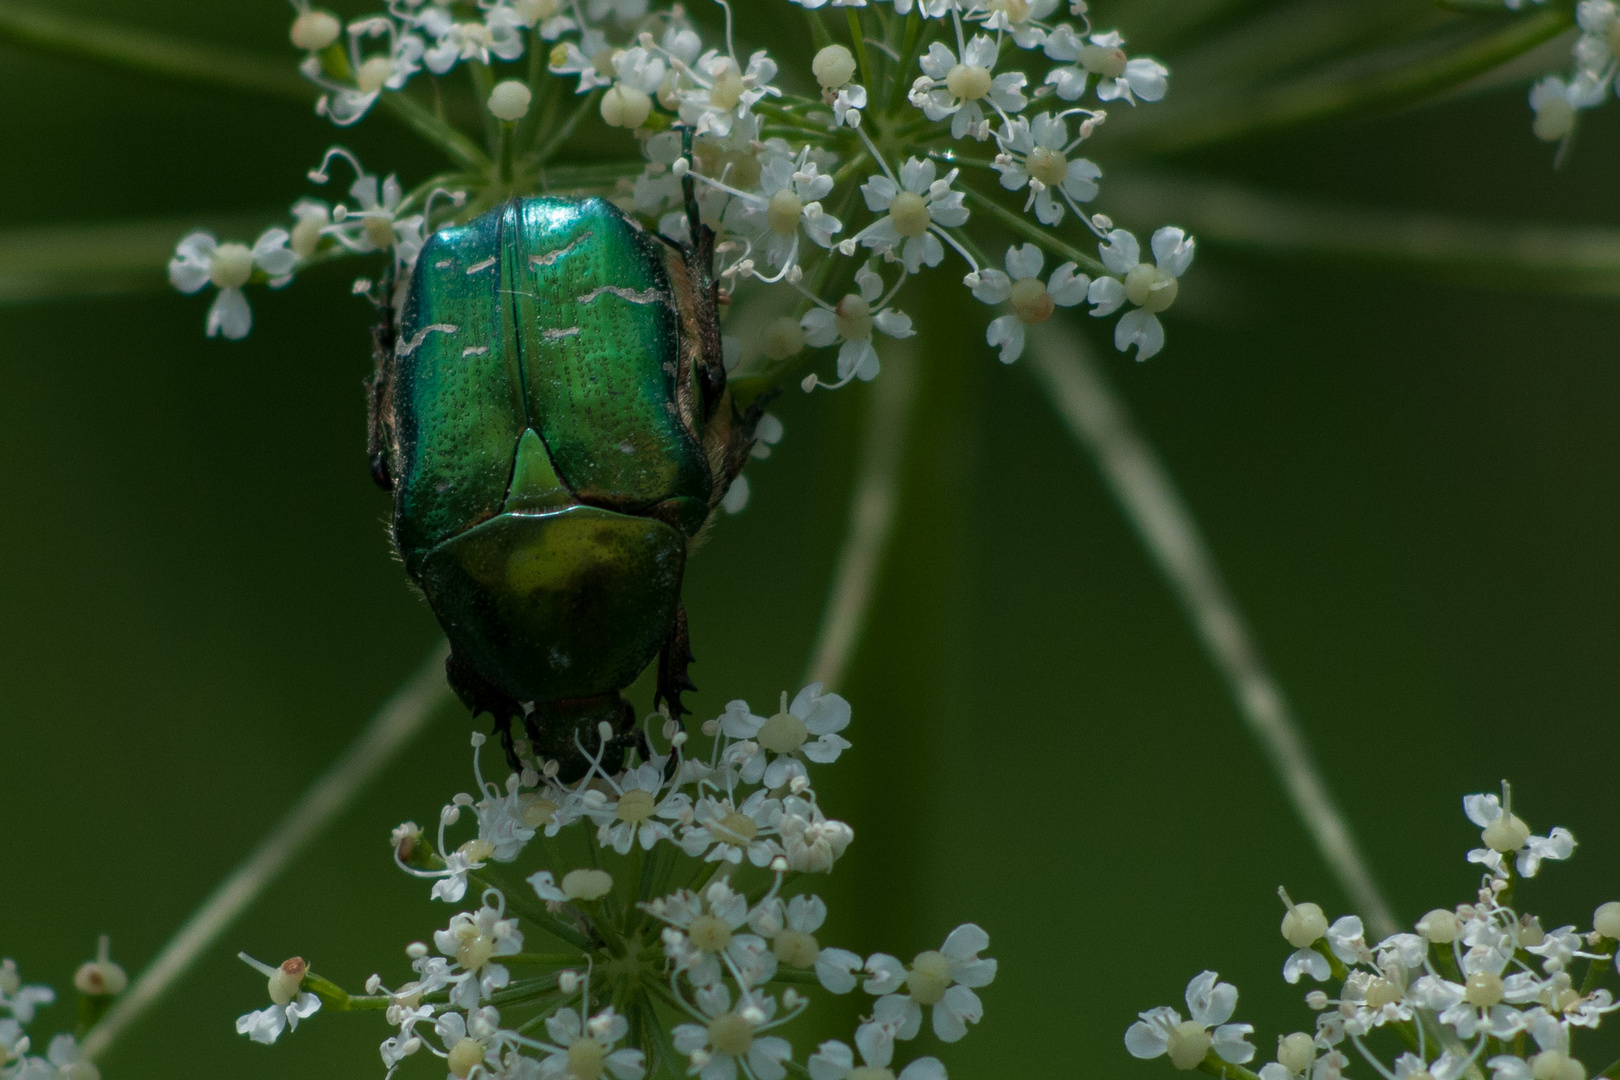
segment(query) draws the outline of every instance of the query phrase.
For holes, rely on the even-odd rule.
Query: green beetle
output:
[[[676,244],[649,233],[609,202],[548,197],[517,199],[429,238],[418,258],[396,328],[387,314],[376,332],[378,370],[370,386],[372,472],[393,498],[392,539],[411,579],[421,588],[453,647],[446,671],[453,688],[473,713],[490,712],[514,766],[512,724],[521,717],[538,759],[558,761],[564,780],[584,773],[600,722],[612,724],[609,768],[636,739],[634,713],[620,693],[658,656],[658,697],[679,717],[690,655],[680,594],[686,556],[749,454],[759,407],[741,413],[731,401],[721,356],[711,231],[700,225],[688,190],[688,214],[697,245]]]

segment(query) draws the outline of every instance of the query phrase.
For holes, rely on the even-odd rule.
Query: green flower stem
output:
[[[315,994],[321,1001],[323,1006],[334,1011],[376,1011],[385,1010],[393,999],[387,995],[351,995],[333,982],[311,972],[305,975],[301,985],[302,989]]]
[[[826,25],[819,10],[806,10],[806,15],[811,28],[812,41],[813,47],[817,50],[836,42]]]
[[[1609,1080],[1620,1080],[1620,1059],[1616,1061],[1601,1071],[1597,1076]]]
[[[790,969],[779,967],[776,974],[768,981],[772,983],[799,985],[819,985],[819,980],[815,972],[809,969]]]
[[[895,69],[896,73],[887,108],[891,113],[898,109],[905,98],[907,86],[904,75],[915,61],[920,44],[921,15],[915,7],[907,16],[904,43],[900,51],[901,61]]]
[[[1211,1050],[1197,1067],[1201,1071],[1224,1080],[1259,1080],[1258,1074],[1240,1065],[1227,1062]]]
[[[494,957],[495,962],[509,965],[530,966],[549,966],[561,969],[580,965],[584,958],[582,954],[576,953],[550,954],[530,953],[521,952]]]
[[[1059,239],[1030,220],[1010,210],[972,188],[963,188],[969,202],[989,212],[991,216],[1017,234],[1076,264],[1082,269],[1094,275],[1106,275],[1112,273],[1097,259],[1087,255],[1079,249]]]
[[[498,158],[500,151],[502,122],[486,107],[496,81],[490,65],[476,61],[468,61],[463,65],[468,73],[475,103],[482,122],[489,154]]]
[[[555,974],[513,981],[508,987],[490,995],[490,1003],[502,1008],[517,1005],[533,1004],[556,996],[565,999],[574,995],[561,995],[557,988],[557,979]]]
[[[1430,61],[1356,77],[1326,81],[1310,79],[1289,82],[1246,96],[1240,108],[1225,99],[1204,108],[1188,110],[1161,124],[1143,125],[1141,137],[1125,134],[1126,141],[1152,154],[1177,153],[1232,141],[1255,134],[1361,112],[1392,108],[1419,101],[1500,65],[1564,31],[1574,22],[1572,9],[1548,7],[1517,20],[1501,30],[1484,36]]]
[[[489,156],[461,131],[404,93],[386,92],[379,97],[378,106],[385,109],[411,129],[438,147],[458,165],[467,170],[488,175],[491,167]]]
[[[119,23],[45,10],[29,5],[0,2],[0,40],[33,51],[205,86],[260,94],[309,104],[319,95],[315,87],[299,76],[291,63],[234,52],[155,33]]]
[[[593,942],[583,934],[525,896],[521,887],[491,868],[489,863],[481,873],[469,873],[469,880],[475,882],[482,888],[498,888],[505,898],[507,907],[559,939],[580,949],[589,951],[594,948]]]
[[[1579,992],[1584,996],[1598,988],[1604,976],[1611,969],[1613,962],[1613,952],[1598,960],[1589,961]]]
[[[857,8],[850,7],[846,9],[856,57],[862,74],[864,84],[875,89],[874,75]]]
[[[571,135],[583,119],[597,104],[601,93],[600,89],[593,89],[561,125],[547,136],[538,147],[531,151],[524,159],[530,167],[541,167]]]

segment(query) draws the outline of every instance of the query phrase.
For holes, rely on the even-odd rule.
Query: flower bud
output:
[[[1296,948],[1307,948],[1325,935],[1328,924],[1322,909],[1314,903],[1306,902],[1290,906],[1281,923],[1281,935]]]
[[[613,887],[612,877],[605,871],[594,869],[576,869],[565,875],[561,884],[561,890],[569,899],[591,901],[599,899],[609,893]]]
[[[1277,1062],[1294,1075],[1303,1074],[1312,1064],[1315,1054],[1314,1040],[1311,1035],[1301,1032],[1297,1032],[1278,1038]]]
[[[77,990],[87,996],[110,997],[119,994],[127,987],[128,979],[124,968],[110,960],[110,936],[103,934],[99,939],[96,959],[85,963],[75,972],[74,983]]]
[[[311,52],[319,52],[334,43],[342,32],[342,24],[336,16],[326,11],[313,9],[304,12],[295,18],[290,31],[290,40],[295,47]]]
[[[533,94],[524,82],[517,80],[506,80],[496,85],[492,90],[487,103],[490,112],[498,118],[505,121],[516,121],[528,114]]]
[[[812,61],[812,71],[818,82],[826,90],[836,90],[847,84],[853,76],[857,67],[856,62],[849,49],[840,44],[831,44],[819,50]]]
[[[1620,939],[1620,902],[1613,901],[1602,904],[1595,910],[1593,918],[1594,929],[1605,938],[1612,940]]]
[[[782,316],[769,321],[760,331],[759,342],[762,351],[769,359],[781,361],[798,354],[804,348],[806,335],[799,321],[787,316]]]
[[[1417,922],[1416,928],[1429,942],[1439,945],[1449,944],[1456,940],[1460,932],[1460,921],[1452,911],[1445,909],[1433,909]]]
[[[600,116],[609,126],[630,129],[640,128],[648,119],[652,110],[652,100],[644,91],[616,82],[602,97],[600,105]]]
[[[1172,1065],[1179,1070],[1190,1070],[1195,1068],[1207,1057],[1212,1045],[1211,1035],[1198,1022],[1189,1020],[1179,1024],[1167,1034],[1167,1049]]]
[[[1505,811],[1494,821],[1481,831],[1482,840],[1490,849],[1499,853],[1507,853],[1517,851],[1523,847],[1530,834],[1530,828],[1522,819],[1510,812]]]
[[[485,1047],[473,1038],[463,1037],[448,1052],[447,1065],[451,1074],[464,1080],[477,1065],[484,1061]]]
[[[274,1004],[284,1006],[290,1003],[297,997],[304,977],[308,969],[308,963],[299,957],[293,957],[285,961],[268,980],[269,996]]]

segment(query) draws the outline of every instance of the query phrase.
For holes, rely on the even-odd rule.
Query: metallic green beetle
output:
[[[409,576],[421,588],[453,646],[447,672],[452,686],[473,713],[490,712],[514,764],[511,726],[521,716],[538,758],[559,761],[565,780],[587,768],[579,747],[597,747],[597,726],[605,719],[617,733],[607,751],[616,760],[634,740],[634,712],[619,694],[658,656],[658,697],[679,715],[690,655],[680,594],[686,555],[748,456],[758,409],[740,414],[726,389],[716,312],[712,232],[700,225],[688,193],[695,248],[655,237],[603,199],[518,199],[431,237],[419,255],[397,328],[386,317],[376,333],[378,368],[372,384],[372,472],[394,498],[392,537]]]

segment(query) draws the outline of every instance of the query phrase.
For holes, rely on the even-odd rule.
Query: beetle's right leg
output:
[[[512,724],[524,715],[520,704],[490,683],[471,665],[461,660],[453,651],[446,663],[447,679],[453,691],[475,717],[486,712],[494,718],[495,734],[499,737],[508,763],[514,772],[521,772],[523,766],[515,748],[512,730]]]
[[[667,704],[671,716],[678,722],[690,711],[683,704],[680,697],[682,692],[697,690],[689,678],[688,669],[695,660],[691,651],[687,617],[683,605],[677,607],[674,624],[669,637],[660,652],[654,701],[655,707],[661,702]]]

